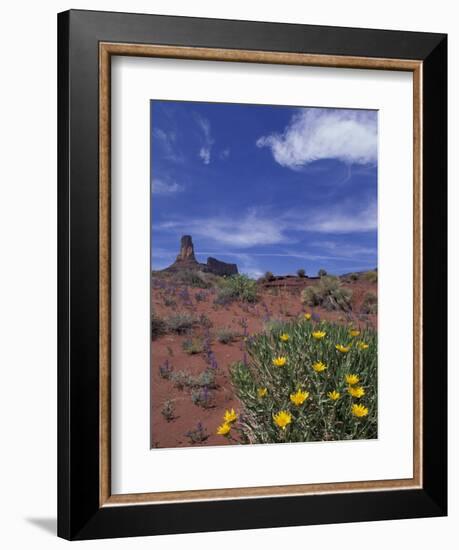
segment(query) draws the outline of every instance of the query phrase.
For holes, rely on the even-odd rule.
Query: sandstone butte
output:
[[[222,276],[229,276],[238,274],[238,268],[236,264],[228,263],[219,260],[215,258],[209,257],[206,264],[200,263],[196,260],[192,238],[190,235],[182,235],[180,245],[180,250],[174,263],[164,270],[167,271],[174,272],[182,270],[193,270],[207,272]]]

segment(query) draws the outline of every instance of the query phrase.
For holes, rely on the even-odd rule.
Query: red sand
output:
[[[266,284],[260,292],[261,300],[253,305],[236,302],[228,306],[215,306],[213,302],[215,297],[209,290],[187,288],[192,306],[186,304],[179,294],[184,287],[177,288],[172,296],[177,305],[165,306],[166,290],[152,288],[152,303],[156,316],[166,317],[178,312],[187,312],[194,315],[205,314],[211,321],[213,326],[209,330],[212,338],[211,348],[218,364],[217,379],[218,388],[213,392],[215,399],[215,408],[206,409],[194,404],[191,399],[190,391],[176,389],[172,381],[160,377],[159,368],[167,359],[174,371],[185,370],[195,375],[204,371],[208,366],[204,354],[189,355],[182,350],[183,340],[204,336],[204,329],[200,327],[194,328],[191,333],[183,335],[167,334],[152,341],[151,362],[151,446],[163,448],[188,446],[192,444],[185,434],[195,428],[200,421],[209,436],[206,440],[198,445],[225,445],[230,443],[225,437],[215,435],[216,428],[222,423],[222,417],[226,409],[234,407],[238,411],[239,401],[233,396],[228,368],[233,362],[244,359],[244,338],[241,320],[246,319],[248,335],[262,331],[267,315],[272,319],[293,319],[312,308],[303,307],[300,300],[300,289],[317,281],[305,279],[300,281],[295,278]],[[359,311],[364,294],[369,291],[376,292],[378,285],[364,281],[357,281],[343,284],[353,290],[353,311]],[[215,336],[216,332],[224,326],[239,334],[235,342],[228,344],[219,343]],[[344,313],[326,311],[321,308],[314,308],[314,312],[322,319],[348,323]],[[166,400],[174,400],[176,418],[169,423],[160,412]],[[199,292],[204,292],[207,296],[206,301],[196,302],[195,295]],[[376,328],[377,320],[376,315],[369,315],[368,320]],[[360,322],[356,320],[353,325],[358,326]],[[170,296],[170,289],[166,294]]]

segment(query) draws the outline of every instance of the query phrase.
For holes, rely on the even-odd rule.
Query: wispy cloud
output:
[[[203,143],[199,151],[199,156],[202,160],[204,164],[208,165],[211,160],[211,153],[214,141],[211,135],[211,131],[210,124],[209,120],[198,114],[194,112],[194,117],[201,131],[202,135],[202,139]]]
[[[275,133],[260,137],[256,143],[258,147],[269,147],[276,162],[282,166],[297,170],[315,161],[323,159],[337,159],[349,164],[358,164],[363,165],[377,162],[377,113],[373,111],[361,111],[341,109],[302,109],[293,115],[292,119],[282,133]]]
[[[321,211],[311,215],[298,211],[290,211],[281,216],[271,215],[271,209],[252,208],[242,215],[233,217],[225,216],[214,216],[207,218],[198,218],[178,220],[171,220],[158,224],[157,229],[161,231],[187,232],[226,246],[230,246],[234,249],[240,248],[244,249],[261,245],[288,244],[292,245],[297,241],[298,232],[310,233],[343,234],[374,231],[377,227],[376,205],[372,203],[362,210],[351,210]],[[313,259],[321,259],[318,255]]]
[[[377,209],[376,202],[372,202],[365,209],[354,211],[339,209],[330,210],[319,212],[312,216],[304,227],[307,230],[320,233],[329,233],[336,234],[365,232],[372,231],[377,229]]]
[[[237,248],[247,248],[258,245],[263,245],[276,244],[288,239],[275,219],[260,215],[256,209],[251,209],[243,216],[238,218],[226,217],[222,216],[178,221],[168,221],[158,225],[158,230],[175,230],[187,228],[186,230],[194,235],[207,237],[206,238],[225,245],[231,245]]]
[[[184,160],[183,156],[177,149],[177,137],[174,131],[169,131],[167,132],[160,128],[157,127],[153,129],[153,137],[162,149],[162,154],[163,158],[172,162],[180,163]]]
[[[180,192],[184,190],[184,187],[176,182],[167,180],[160,178],[152,178],[151,189],[153,194],[158,195],[172,195]]]

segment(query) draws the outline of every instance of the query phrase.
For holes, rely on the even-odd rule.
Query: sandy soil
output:
[[[151,446],[155,448],[190,446],[191,442],[186,434],[201,422],[209,437],[198,445],[223,445],[230,444],[226,438],[214,434],[226,409],[233,407],[237,410],[240,405],[232,393],[228,369],[233,362],[244,359],[244,339],[246,335],[260,332],[269,319],[293,319],[307,311],[312,311],[322,319],[346,323],[350,320],[341,312],[329,312],[319,308],[305,308],[300,302],[300,290],[306,286],[317,283],[313,280],[293,278],[266,284],[261,290],[261,300],[254,305],[237,303],[226,306],[214,306],[215,291],[190,288],[179,287],[175,289],[152,288],[152,305],[156,315],[166,317],[178,312],[186,312],[196,315],[205,315],[212,323],[211,328],[196,327],[186,335],[166,334],[154,340],[151,347]],[[176,371],[185,370],[196,376],[209,366],[204,353],[189,355],[182,348],[183,341],[192,338],[204,338],[209,335],[213,354],[218,365],[216,379],[218,387],[213,393],[215,406],[207,409],[192,403],[190,391],[177,389],[171,380],[160,377],[160,366],[167,362]],[[344,284],[353,290],[353,311],[359,311],[364,294],[369,291],[377,293],[377,285],[362,280]],[[217,330],[226,327],[239,334],[231,344],[222,344],[216,340]],[[161,412],[165,400],[174,400],[175,418],[168,422]],[[377,320],[376,315],[369,315],[366,322],[354,318],[353,323],[356,327],[370,322],[376,328]],[[195,296],[199,293],[204,294],[205,300],[197,301]]]

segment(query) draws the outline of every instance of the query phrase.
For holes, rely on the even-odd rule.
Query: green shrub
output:
[[[324,269],[319,269],[318,274],[319,277],[322,277],[327,276],[327,271]]]
[[[306,276],[306,274],[305,269],[301,268],[297,270],[297,276],[301,278],[307,277]]]
[[[263,279],[265,282],[269,282],[275,280],[275,277],[273,273],[269,271],[268,271],[264,273]]]
[[[352,281],[357,281],[359,278],[359,274],[357,273],[352,273],[349,275],[349,279]]]
[[[205,289],[210,287],[210,283],[205,280],[204,276],[201,272],[194,270],[188,270],[180,270],[175,276],[177,282],[189,286],[197,288]]]
[[[166,332],[167,328],[166,322],[161,318],[158,316],[154,314],[152,314],[151,321],[151,336],[152,340],[153,340],[162,335]]]
[[[371,283],[376,283],[378,279],[377,271],[366,271],[362,276],[363,279]]]
[[[231,429],[231,437],[241,443],[268,443],[364,439],[377,438],[377,333],[371,329],[362,330],[358,337],[351,337],[348,326],[323,322],[318,325],[310,321],[298,320],[278,327],[270,333],[262,333],[251,338],[247,343],[248,362],[235,362],[230,369],[231,379],[234,391],[241,404],[238,421]],[[356,375],[359,381],[351,387],[362,388],[363,395],[353,397],[348,390],[350,384],[345,377],[351,374]],[[290,416],[290,422],[284,429],[275,422],[274,416],[282,411]],[[353,405],[361,405],[366,408],[368,414],[357,418],[352,412]],[[302,403],[295,403],[292,397],[300,390],[307,394]],[[283,366],[276,366],[272,360],[281,356],[287,360]],[[326,334],[320,341],[313,337],[312,332],[322,330]],[[320,361],[326,368],[318,372],[312,367]],[[336,392],[340,395],[335,401],[329,396],[330,392]],[[280,335],[289,335],[288,341],[282,341]],[[339,351],[335,346],[344,346],[345,352]]]
[[[223,344],[228,344],[234,342],[238,335],[237,333],[233,331],[229,328],[224,327],[224,328],[219,329],[216,334],[216,337],[219,342]]]
[[[213,392],[209,390],[207,386],[206,387],[193,389],[191,392],[191,399],[194,404],[201,407],[206,409],[215,407],[215,401],[214,397]]]
[[[182,313],[177,313],[170,316],[165,320],[166,326],[166,331],[178,334],[183,334],[189,332],[199,321],[192,315],[186,312],[180,312]]]
[[[364,296],[361,308],[361,313],[368,314],[376,314],[378,309],[377,299],[377,295],[375,293],[371,292],[367,292]]]
[[[301,296],[302,303],[311,307],[317,306],[321,306],[328,310],[334,310],[351,311],[352,307],[351,305],[352,293],[350,289],[344,288],[338,278],[330,276],[323,276],[320,280],[317,285],[307,287],[302,291]]]
[[[182,370],[171,373],[170,379],[178,389],[182,390],[185,389],[193,389],[207,387],[214,390],[217,386],[215,373],[214,369],[208,368],[198,375],[194,375],[187,371]]]
[[[249,303],[255,303],[258,299],[257,284],[255,280],[251,279],[245,275],[235,275],[225,279],[223,284],[218,293],[215,302],[219,305],[226,305],[236,300]]]
[[[203,352],[204,348],[203,342],[202,339],[198,338],[194,338],[192,339],[188,339],[184,340],[182,344],[182,348],[184,352],[190,355],[199,354]]]

